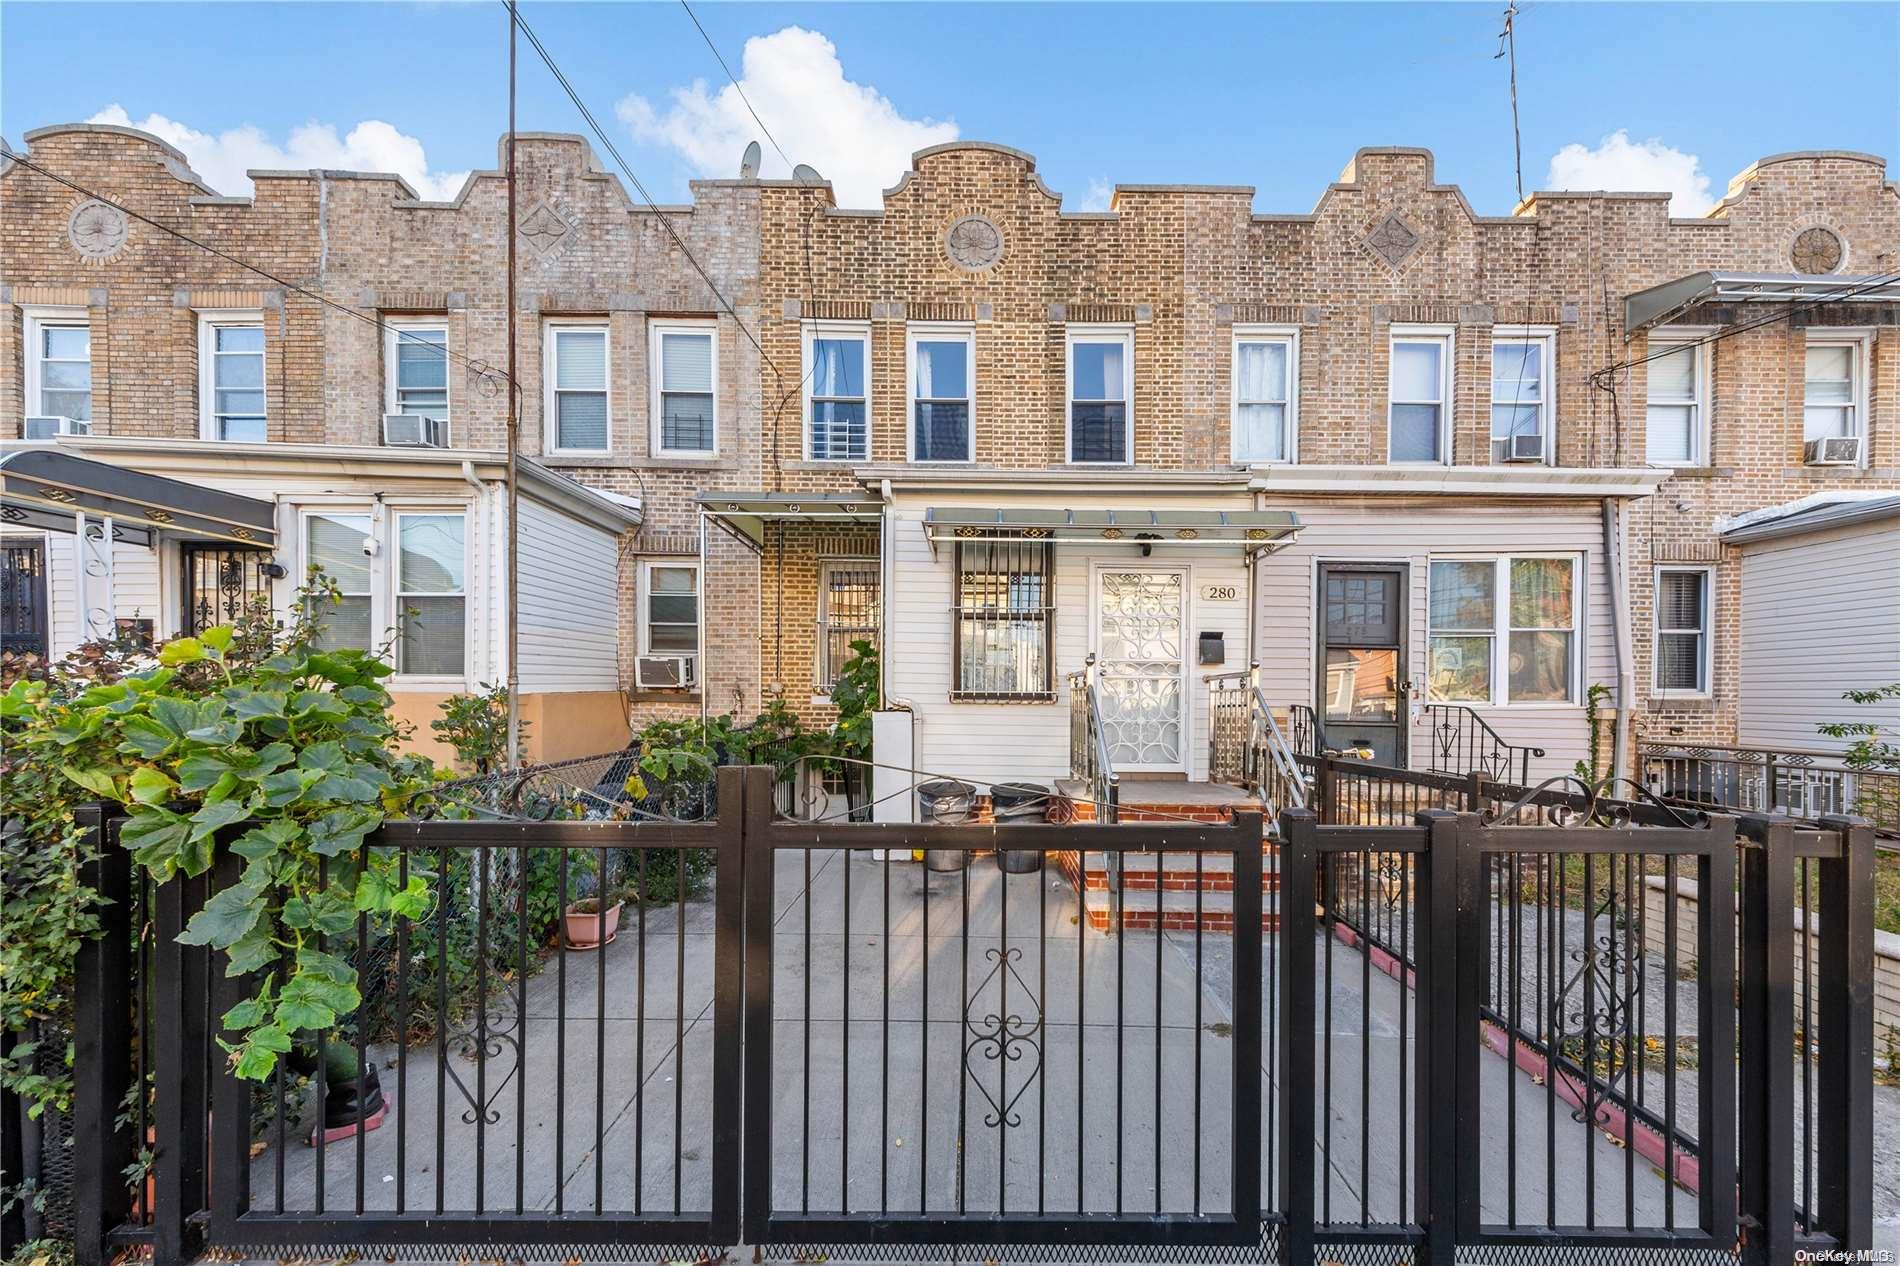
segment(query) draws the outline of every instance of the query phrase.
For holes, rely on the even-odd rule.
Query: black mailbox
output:
[[[1220,632],[1202,631],[1198,638],[1198,662],[1202,665],[1219,665],[1225,663],[1224,634]]]

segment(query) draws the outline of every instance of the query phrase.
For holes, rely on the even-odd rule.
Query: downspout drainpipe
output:
[[[706,512],[702,506],[698,514],[698,569],[699,615],[697,634],[695,667],[698,679],[697,684],[700,697],[700,717],[703,735],[709,716],[709,685],[705,650],[706,633],[705,604],[709,588],[707,584],[707,531]]]
[[[490,525],[483,534],[490,543],[483,552],[482,585],[490,594],[495,591],[489,587],[493,582],[494,574],[490,569],[495,557],[493,541],[495,516],[488,510],[488,487],[475,472],[475,462],[463,461],[462,466],[462,482],[475,490],[475,509],[481,513],[481,522]],[[494,634],[489,634],[488,644],[491,649],[495,646]],[[507,614],[510,620],[514,620],[514,613],[512,609]],[[494,610],[494,604],[490,602],[489,610]]]
[[[1629,640],[1628,612],[1629,604],[1624,552],[1623,525],[1616,498],[1604,498],[1601,502],[1606,564],[1612,607],[1613,638],[1617,676],[1616,711],[1613,732],[1612,776],[1620,783],[1629,773],[1626,749],[1629,732],[1629,715],[1636,701],[1636,687]]]

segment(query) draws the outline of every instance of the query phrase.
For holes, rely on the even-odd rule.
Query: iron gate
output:
[[[46,551],[44,538],[15,538],[0,539],[0,650],[46,656],[49,652],[48,587],[46,573]]]
[[[186,595],[185,610],[186,635],[194,635],[211,626],[241,622],[258,599],[269,601],[272,583],[261,569],[272,560],[268,550],[206,543],[186,543],[182,548]]]

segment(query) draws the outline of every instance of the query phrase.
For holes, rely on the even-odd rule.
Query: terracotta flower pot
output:
[[[594,949],[612,941],[617,933],[622,907],[618,902],[606,908],[604,915],[593,908],[594,903],[590,900],[571,904],[564,910],[564,930],[567,947],[576,950]]]

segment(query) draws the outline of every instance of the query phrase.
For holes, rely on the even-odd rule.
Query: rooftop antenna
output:
[[[1522,171],[1521,132],[1519,122],[1516,79],[1514,23],[1519,12],[1515,0],[1508,0],[1503,17],[1504,24],[1499,36],[1500,46],[1493,60],[1508,58],[1510,99],[1512,115],[1517,201],[1521,205],[1524,199]]]
[[[762,157],[761,145],[755,140],[748,143],[743,153],[740,168],[740,179],[748,181],[756,179],[759,174]]]
[[[800,163],[793,168],[792,176],[795,181],[804,185],[815,185],[823,183],[823,178],[814,168],[806,164]]]

